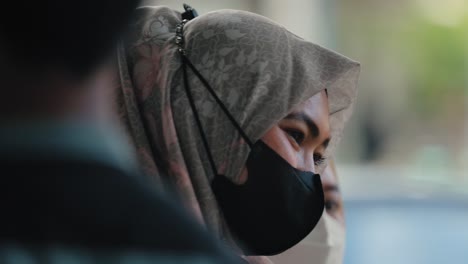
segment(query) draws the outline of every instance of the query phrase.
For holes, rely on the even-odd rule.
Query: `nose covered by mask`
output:
[[[277,254],[292,247],[309,234],[316,225],[322,214],[324,206],[324,196],[320,176],[311,172],[301,171],[293,167],[261,140],[254,144],[246,164],[248,175],[247,181],[241,185],[236,185],[224,176],[218,175],[214,180],[212,186],[229,228],[237,240],[246,255],[272,255]]]
[[[343,260],[345,240],[345,226],[329,215],[328,213],[324,212],[322,217],[313,231],[303,240],[295,246],[279,255],[268,257],[276,264],[288,264],[292,263],[299,264],[341,264]]]
[[[322,215],[324,207],[324,196],[320,176],[311,172],[297,170],[266,144],[260,140],[253,144],[208,83],[185,55],[183,47],[183,23],[177,27],[179,50],[181,58],[184,82],[184,86],[207,156],[215,177],[212,183],[212,188],[222,212],[232,234],[246,255],[273,255],[278,254],[292,247],[308,235],[316,225]],[[248,180],[243,185],[236,185],[223,175],[219,175],[194,101],[187,75],[188,67],[201,81],[251,149],[246,165],[248,173]]]

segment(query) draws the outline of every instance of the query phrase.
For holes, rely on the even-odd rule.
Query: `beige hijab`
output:
[[[209,83],[251,140],[255,142],[273,125],[283,118],[296,106],[323,89],[328,89],[332,138],[330,149],[334,148],[341,136],[345,121],[349,118],[356,94],[356,88],[359,72],[359,63],[312,43],[305,41],[269,19],[249,12],[230,10],[221,10],[202,15],[188,22],[184,28],[185,46],[188,58]],[[186,207],[215,234],[223,238],[227,237],[229,232],[225,226],[210,185],[213,176],[183,85],[181,62],[175,42],[175,28],[181,21],[181,14],[166,7],[145,7],[138,10],[137,18],[132,25],[130,38],[120,50],[118,56],[120,76],[120,85],[118,96],[121,117],[136,147],[139,158],[146,172],[159,183],[168,182],[182,199]],[[219,172],[235,182],[248,156],[250,149],[197,77],[189,70],[189,82],[202,123]]]

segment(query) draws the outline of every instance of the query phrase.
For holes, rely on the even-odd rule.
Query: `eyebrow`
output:
[[[300,113],[292,113],[286,116],[285,119],[299,120],[305,122],[312,135],[315,137],[318,137],[320,133],[320,131],[318,127],[314,121],[304,113],[302,112],[298,112]],[[330,138],[328,138],[321,144],[326,148],[327,148],[330,142]]]
[[[318,137],[320,133],[319,129],[315,123],[304,113],[302,112],[298,112],[300,113],[292,113],[286,116],[286,120],[287,119],[299,120],[305,122],[308,128],[314,137]]]

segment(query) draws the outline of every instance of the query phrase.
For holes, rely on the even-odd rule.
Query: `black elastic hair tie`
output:
[[[198,16],[198,12],[193,8],[187,4],[184,3],[183,6],[186,12],[182,13],[182,19],[185,20],[190,20]]]

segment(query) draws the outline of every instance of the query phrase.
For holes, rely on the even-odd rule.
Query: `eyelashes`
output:
[[[290,129],[286,128],[283,130],[294,140],[295,140],[298,145],[299,145],[304,141],[305,135],[300,131],[294,129]]]
[[[331,199],[327,199],[325,202],[325,207],[327,211],[332,210],[337,210],[340,206],[340,204],[338,202]]]
[[[318,154],[314,154],[314,162],[316,166],[318,166],[322,165],[326,162],[326,158],[322,155],[317,153]]]
[[[305,134],[299,130],[287,128],[283,128],[283,129],[288,135],[290,137],[295,141],[297,145],[301,145],[303,142],[305,138]],[[322,154],[317,153],[313,155],[314,163],[317,166],[321,165],[325,163],[326,159]]]

